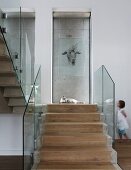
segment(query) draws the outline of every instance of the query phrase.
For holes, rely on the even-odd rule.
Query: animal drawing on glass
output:
[[[68,62],[73,65],[77,64],[76,63],[77,54],[78,55],[82,53],[77,50],[77,45],[78,44],[74,45],[70,48],[61,54],[63,55],[67,55]]]

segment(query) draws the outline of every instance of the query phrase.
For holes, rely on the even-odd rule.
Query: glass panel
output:
[[[20,57],[20,0],[11,1],[5,0],[0,0],[0,24],[3,29],[5,39],[9,49],[10,50],[6,53],[11,57],[13,62],[14,62],[15,67],[14,67],[16,70],[19,78],[20,74],[19,70],[20,64],[19,65]],[[10,54],[7,53],[11,52],[10,53]],[[5,28],[7,29],[4,29]]]
[[[114,110],[115,106],[114,89],[114,83],[109,74],[104,66],[103,67],[103,112],[105,116],[105,122],[108,126],[108,131],[109,135],[113,137],[114,139],[114,121],[115,123],[114,117],[115,119],[114,114],[115,116]]]
[[[40,132],[40,119],[42,111],[41,98],[41,70],[39,66],[39,68],[35,78],[31,91],[25,113],[23,117],[23,143],[23,162],[24,170],[30,170],[33,164],[33,157],[35,149],[38,147],[38,139]],[[36,68],[38,68],[37,66]]]
[[[22,49],[21,47],[22,51],[21,49],[22,56],[21,54],[22,58],[21,67],[22,72],[21,75],[21,83],[23,90],[24,93],[27,101],[28,101],[32,86],[33,82],[32,81],[32,74],[34,74],[31,69],[32,68],[31,61],[31,53],[30,51],[28,38],[26,33],[24,33],[24,35],[22,37]]]
[[[25,15],[27,15],[27,11],[26,13],[25,10],[25,9],[21,8],[21,71],[22,69],[21,78],[21,84],[25,95],[26,97],[27,102],[28,100],[32,86],[32,85],[34,82],[34,62],[35,38],[35,17],[31,15],[33,14],[29,12],[28,16],[25,17]],[[30,18],[29,16],[29,14],[30,14]]]
[[[32,86],[34,79],[34,60],[35,32],[35,20],[34,16],[29,18],[25,18],[25,12],[20,8],[15,8],[6,10],[7,18],[5,18],[3,23],[4,23],[3,27],[6,27],[7,32],[3,34],[7,45],[7,55],[9,55],[10,56],[14,66],[14,70],[16,71],[19,82],[21,84],[22,90],[25,96],[26,101],[28,101],[32,87]]]
[[[83,102],[89,102],[89,18],[84,19],[84,18],[79,19],[79,18],[74,19],[72,18],[54,18],[54,44],[53,65],[53,102],[58,103],[61,97],[65,96],[69,98],[73,98]]]
[[[102,100],[103,96],[102,87],[102,67],[101,67],[95,72],[94,77],[94,103],[97,104],[98,107],[100,112],[102,112]]]
[[[108,72],[104,66],[103,66],[97,70],[94,75],[94,103],[96,103],[98,105],[99,111],[103,113],[104,117],[104,121],[108,126],[108,133],[114,140],[115,136],[115,85],[111,77]]]
[[[21,51],[20,47],[21,49],[20,36],[20,8],[16,8],[14,9],[9,9],[9,12],[6,12],[7,16],[8,17],[4,19],[4,26],[6,29],[6,33],[4,33],[5,38],[9,51],[8,51],[11,58],[13,62],[15,70],[18,76],[19,81],[21,81]]]
[[[0,26],[3,27],[4,23],[3,16],[3,12],[0,8]]]
[[[24,170],[30,170],[33,164],[33,160],[34,144],[34,114],[33,110],[34,106],[34,101],[35,91],[34,87],[33,87],[29,100],[26,110],[23,121],[24,125],[23,123],[24,133],[23,135],[24,139],[23,143],[24,141],[24,146],[23,150],[24,158],[23,156],[24,162]]]
[[[39,72],[39,76],[38,74],[35,84],[35,120],[34,125],[35,133],[34,131],[35,145],[35,149],[37,150],[40,146],[40,138],[39,140],[40,134],[40,128],[42,119],[41,115],[43,111],[42,111],[41,96],[41,72]]]

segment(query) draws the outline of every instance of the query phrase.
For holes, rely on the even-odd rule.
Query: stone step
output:
[[[53,123],[55,122],[51,123],[53,122],[49,123],[45,122],[45,127],[44,125],[45,131],[45,133],[48,134],[52,133],[59,134],[68,134],[79,133],[77,134],[82,133],[103,133],[103,125],[104,127],[103,123],[97,122],[93,123],[95,122],[87,122],[89,123],[84,122],[80,123],[73,122],[69,123],[65,122],[60,123],[62,122]]]
[[[93,112],[97,112],[97,105],[85,104],[48,104],[47,108],[48,112],[59,113],[84,113]]]
[[[9,98],[8,106],[25,106],[26,102],[25,104],[25,100],[22,96],[21,98]]]
[[[101,133],[96,133],[92,134],[91,133],[87,134],[77,135],[68,136],[70,135],[66,136],[68,135],[63,136],[59,136],[47,135],[43,136],[43,146],[69,146],[74,147],[78,146],[82,147],[99,146],[107,146],[107,137],[105,136]]]
[[[4,97],[11,97],[9,98],[14,97],[22,97],[23,96],[22,91],[20,87],[6,87],[4,90]]]
[[[46,116],[46,122],[96,122],[100,121],[100,113],[96,113],[94,112],[92,113],[74,113],[76,114],[72,113],[47,113]]]

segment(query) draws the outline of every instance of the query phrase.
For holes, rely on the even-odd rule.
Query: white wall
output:
[[[0,155],[21,155],[22,153],[22,116],[18,114],[0,114]]]
[[[126,107],[128,114],[128,119],[130,123],[131,128],[131,106],[130,108],[131,94],[130,90],[131,84],[131,78],[129,75],[131,71],[130,62],[131,64],[131,58],[130,60],[131,52],[131,1],[129,0],[124,1],[122,0],[77,0],[49,0],[51,1],[43,0],[22,0],[22,6],[30,8],[34,7],[36,11],[36,46],[35,50],[36,56],[36,62],[42,64],[42,99],[43,103],[50,103],[52,94],[51,90],[52,78],[51,70],[52,64],[52,12],[53,8],[69,10],[69,9],[80,10],[78,9],[86,10],[90,9],[92,13],[92,46],[93,68],[94,71],[103,64],[106,66],[115,82],[116,82],[116,99],[124,99],[126,102],[127,107]],[[129,134],[131,138],[131,130]]]
[[[10,0],[12,1],[6,0],[0,0],[0,8],[18,8],[20,5],[20,0]]]

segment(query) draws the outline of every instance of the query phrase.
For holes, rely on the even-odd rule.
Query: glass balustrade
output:
[[[34,157],[35,151],[39,146],[38,145],[39,141],[38,143],[40,133],[41,117],[42,110],[41,99],[41,69],[40,66],[39,69],[35,72],[37,73],[33,84],[32,87],[30,95],[28,101],[25,111],[25,112],[23,116],[23,169],[26,170],[30,170],[33,165],[34,161]],[[38,68],[38,67],[34,67],[37,68]]]
[[[104,121],[107,124],[108,128],[108,133],[114,140],[115,138],[115,84],[105,66],[102,66],[95,72],[94,77],[94,104],[95,102],[98,106],[100,112],[103,113]]]

